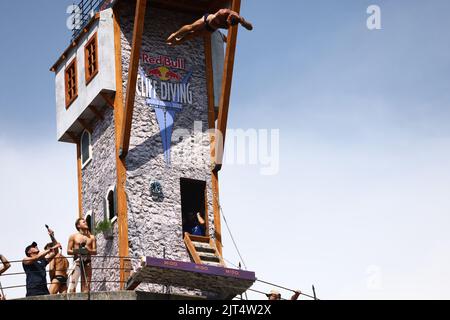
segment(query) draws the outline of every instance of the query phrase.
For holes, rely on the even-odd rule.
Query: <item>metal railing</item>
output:
[[[77,5],[74,4],[72,13],[71,17],[73,18],[72,29],[72,39],[76,38],[82,31],[86,25],[96,13],[100,11],[101,6],[106,2],[112,2],[109,0],[80,0]]]

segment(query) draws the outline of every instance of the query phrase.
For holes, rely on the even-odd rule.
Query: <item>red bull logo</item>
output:
[[[169,57],[163,56],[154,57],[149,55],[145,53],[144,52],[141,56],[141,58],[142,62],[147,64],[154,65],[158,65],[174,69],[186,70],[185,59],[181,58],[178,58],[175,60]]]
[[[157,67],[159,68],[149,69],[147,72],[148,75],[152,75],[159,78],[160,80],[165,81],[173,80],[174,81],[181,81],[181,76],[167,68],[168,67]]]
[[[162,74],[160,70],[158,69],[160,68],[155,68],[157,69],[149,69],[147,73],[148,75],[152,75],[157,77],[160,78],[162,77]]]
[[[166,78],[167,77],[171,80],[181,81],[181,77],[177,74],[169,70],[166,74]]]

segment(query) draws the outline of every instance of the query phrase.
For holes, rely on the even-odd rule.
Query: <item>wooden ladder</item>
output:
[[[195,263],[221,267],[225,267],[224,261],[218,251],[214,241],[209,237],[195,236],[185,232],[185,236],[184,240],[187,248]]]

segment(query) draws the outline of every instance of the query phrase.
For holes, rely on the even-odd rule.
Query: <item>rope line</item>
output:
[[[247,266],[238,247],[234,237],[232,233],[228,223],[222,206],[216,194],[214,194],[214,198],[215,197],[220,209],[222,215],[229,234],[230,234],[231,239],[236,250],[244,266],[245,270],[248,270]],[[257,281],[270,285],[289,291],[296,293],[298,291],[294,290],[278,285],[272,283],[257,279]],[[315,297],[301,292],[300,294],[307,297],[318,300],[320,300]],[[240,269],[241,268],[237,266],[225,259],[227,262],[236,267]]]
[[[227,220],[220,201],[216,193],[214,196],[217,202],[222,215],[228,232],[235,248],[244,266],[245,270],[248,270],[247,266],[239,249],[236,242],[234,237],[232,233]]]

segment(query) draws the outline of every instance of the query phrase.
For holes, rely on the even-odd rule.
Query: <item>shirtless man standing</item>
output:
[[[169,45],[177,45],[195,37],[203,36],[208,33],[212,33],[219,29],[229,29],[229,27],[240,24],[248,30],[253,30],[253,25],[245,20],[244,18],[237,13],[229,9],[222,9],[214,14],[206,14],[201,18],[191,24],[184,26],[176,32],[171,35],[165,42]]]
[[[69,267],[69,263],[66,257],[61,254],[59,249],[55,249],[51,251],[55,254],[55,258],[49,263],[49,275],[51,280],[51,284],[49,289],[50,295],[67,293],[67,286],[68,276],[67,271]],[[52,230],[46,225],[50,237],[52,242],[47,244],[44,248],[46,250],[54,246],[58,242],[54,236],[54,231]]]
[[[87,223],[84,219],[81,218],[76,220],[75,226],[79,233],[74,234],[70,237],[67,251],[68,255],[74,256],[75,265],[75,269],[71,278],[71,286],[69,292],[75,294],[77,282],[81,274],[81,291],[85,293],[90,291],[92,275],[92,265],[91,256],[97,255],[97,249],[95,236],[90,233]]]
[[[68,276],[67,271],[69,267],[69,262],[66,257],[63,256],[59,251],[59,249],[52,250],[56,257],[49,263],[49,272],[51,283],[49,290],[50,294],[53,295],[60,293],[62,294],[67,293],[67,286]],[[46,250],[52,247],[54,243],[48,243],[45,247]]]

